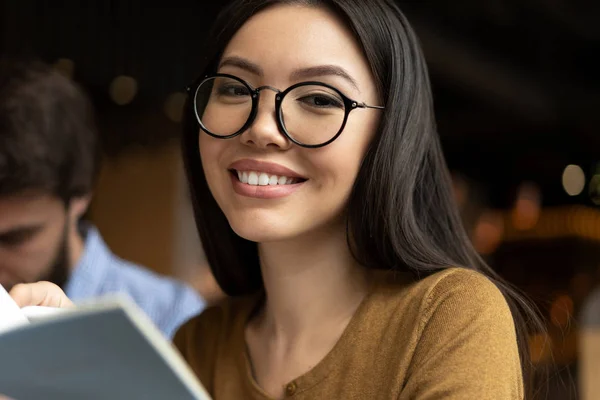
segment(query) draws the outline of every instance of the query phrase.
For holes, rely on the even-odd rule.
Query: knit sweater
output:
[[[298,400],[319,399],[371,400],[486,399],[523,399],[523,384],[514,321],[504,297],[495,285],[480,273],[460,268],[451,268],[419,280],[404,278],[400,275],[383,274],[361,303],[335,346],[317,365],[285,386],[285,397]],[[230,299],[210,308],[184,325],[176,335],[174,343],[215,400],[271,400],[253,379],[244,337],[245,327],[258,301],[257,297]]]

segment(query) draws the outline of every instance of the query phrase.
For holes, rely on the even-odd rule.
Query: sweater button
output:
[[[295,382],[291,382],[287,384],[285,388],[286,396],[289,397],[293,396],[296,392],[297,388],[297,384]]]

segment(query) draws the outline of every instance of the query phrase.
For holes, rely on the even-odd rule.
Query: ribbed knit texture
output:
[[[384,399],[404,400],[415,399],[475,399],[480,400],[523,399],[523,385],[514,322],[506,301],[495,285],[479,273],[464,269],[452,268],[418,281],[410,281],[382,273],[378,283],[363,301],[335,346],[315,367],[287,385],[286,397],[300,400],[329,399],[359,400]],[[245,298],[226,301],[205,311],[182,327],[176,335],[175,344],[215,400],[270,400],[252,378],[244,338],[244,327],[259,298]]]

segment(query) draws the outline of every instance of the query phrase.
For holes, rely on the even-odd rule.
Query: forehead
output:
[[[266,9],[249,19],[232,38],[225,50],[223,56],[241,56],[261,66],[265,71],[265,75],[274,75],[297,68],[316,65],[335,64],[341,66],[359,79],[369,79],[369,67],[359,44],[352,33],[339,17],[325,8],[294,5],[278,5]]]
[[[20,225],[46,222],[61,214],[64,208],[61,200],[52,196],[44,194],[32,194],[29,193],[6,196],[0,196],[0,232],[14,227]]]

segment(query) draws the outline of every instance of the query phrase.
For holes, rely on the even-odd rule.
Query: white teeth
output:
[[[249,172],[248,177],[248,184],[251,185],[258,185],[258,174],[255,172]]]
[[[269,184],[269,180],[270,180],[269,176],[265,173],[261,173],[259,176],[258,180],[258,184],[261,186],[265,186]]]
[[[250,185],[266,186],[268,185],[272,186],[277,185],[286,185],[292,184],[297,182],[297,179],[291,177],[272,175],[263,172],[249,171],[235,171],[240,182]]]

